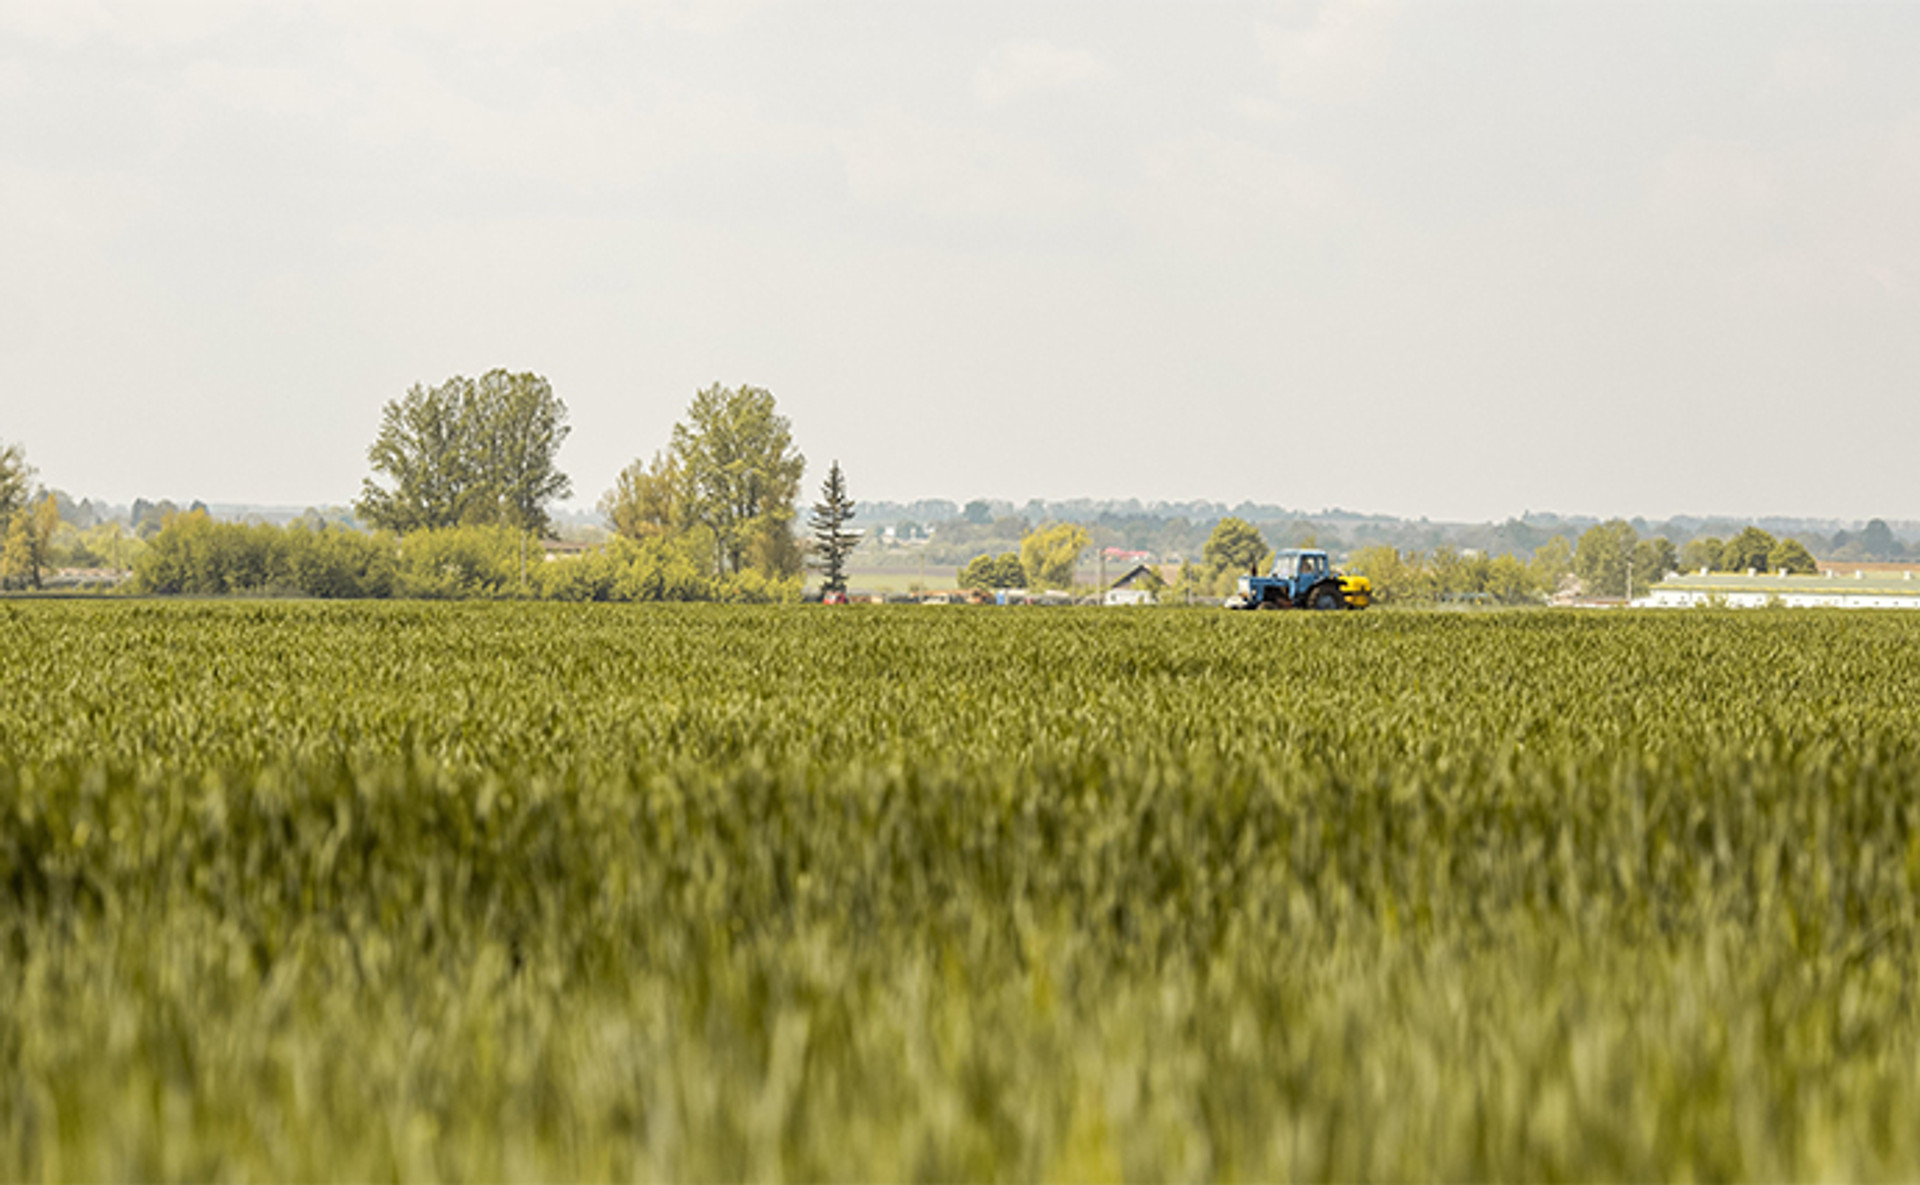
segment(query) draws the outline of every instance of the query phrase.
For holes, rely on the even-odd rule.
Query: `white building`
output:
[[[1910,573],[1871,573],[1861,570],[1848,577],[1832,571],[1819,575],[1732,573],[1673,574],[1632,602],[1635,607],[1668,608],[1715,606],[1738,608],[1781,607],[1818,607],[1864,609],[1920,609],[1920,584]]]

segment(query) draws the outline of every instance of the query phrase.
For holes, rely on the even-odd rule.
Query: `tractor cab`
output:
[[[1329,559],[1325,552],[1288,549],[1277,554],[1272,574],[1276,578],[1291,580],[1304,579],[1314,583],[1327,576],[1330,571]]]

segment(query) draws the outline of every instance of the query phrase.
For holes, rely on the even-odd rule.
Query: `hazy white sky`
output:
[[[1533,511],[1920,517],[1920,4],[1328,3],[858,3],[397,0],[351,3],[0,0],[0,439],[22,441],[47,482],[87,495],[315,504],[354,497],[382,404],[410,386],[501,366],[545,374],[573,413],[562,463],[589,504],[628,460],[661,447],[695,389],[713,381],[770,387],[812,463],[808,491],[837,456],[857,497],[1239,499],[1479,520]]]

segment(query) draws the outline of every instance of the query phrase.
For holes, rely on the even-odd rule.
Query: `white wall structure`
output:
[[[1634,607],[1659,608],[1682,608],[1712,606],[1739,608],[1769,607],[1871,609],[1920,609],[1920,583],[1903,577],[1873,576],[1861,572],[1852,577],[1716,573],[1695,575],[1672,575],[1633,602]]]

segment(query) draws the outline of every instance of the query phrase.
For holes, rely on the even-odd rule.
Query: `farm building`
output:
[[[1843,566],[1827,567],[1820,575],[1793,575],[1758,573],[1672,574],[1633,602],[1636,607],[1675,608],[1711,605],[1734,607],[1826,607],[1871,609],[1920,609],[1920,579],[1911,568],[1890,566]]]
[[[1155,603],[1156,598],[1152,587],[1156,579],[1162,586],[1166,583],[1159,570],[1146,563],[1140,562],[1108,587],[1103,596],[1103,603],[1107,605],[1149,605]],[[1146,553],[1128,553],[1143,556]]]

